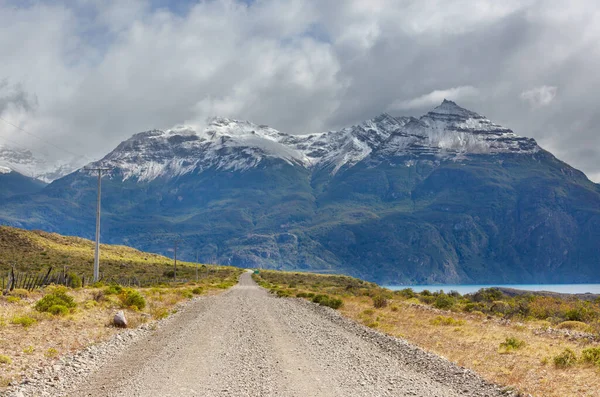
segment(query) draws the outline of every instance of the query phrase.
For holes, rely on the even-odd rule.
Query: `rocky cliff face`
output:
[[[384,283],[413,282],[571,282],[600,280],[598,237],[600,232],[600,188],[582,174],[540,148],[533,139],[524,137],[448,100],[420,118],[396,117],[386,114],[342,130],[296,136],[248,122],[215,117],[201,132],[184,126],[165,131],[154,130],[134,135],[94,165],[113,168],[103,182],[104,210],[103,239],[108,242],[121,243],[166,254],[175,238],[183,240],[180,251],[190,259],[199,251],[202,260],[244,266],[343,272]],[[95,180],[84,169],[53,182],[39,194],[31,194],[26,201],[7,200],[0,210],[0,221],[12,225],[39,228],[92,237],[94,228]]]

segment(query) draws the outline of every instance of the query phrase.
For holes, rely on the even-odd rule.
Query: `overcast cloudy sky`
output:
[[[217,115],[249,120],[292,133],[322,131],[356,123],[385,111],[395,115],[421,115],[448,98],[524,135],[536,138],[540,145],[600,182],[600,6],[597,0],[454,0],[175,0],[94,0],[48,1],[0,0],[0,117],[73,152],[99,158],[133,133],[153,128],[165,128],[184,123],[201,124],[207,117]],[[57,156],[67,155],[0,121],[0,143],[15,142],[36,151],[51,151]]]

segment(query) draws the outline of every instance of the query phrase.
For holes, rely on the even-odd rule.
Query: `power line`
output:
[[[57,149],[58,149],[75,156],[80,156],[80,154],[75,153],[63,147],[58,146],[44,139],[37,135],[27,131],[24,129],[8,121],[1,117],[0,116],[0,120],[13,127],[25,133],[26,134],[31,136]]]

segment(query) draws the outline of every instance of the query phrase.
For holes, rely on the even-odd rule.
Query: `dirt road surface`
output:
[[[247,272],[236,287],[218,296],[202,298],[187,307],[177,320],[137,342],[67,394],[75,396],[347,396],[500,396],[497,387],[487,384],[474,374],[400,340],[386,336],[345,319],[335,311],[298,299],[277,298],[256,285]]]

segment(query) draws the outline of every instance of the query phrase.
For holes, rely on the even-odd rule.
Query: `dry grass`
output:
[[[359,280],[341,276],[269,271],[262,271],[254,277],[265,287],[282,296],[296,296],[309,297],[315,294],[326,293],[343,300],[340,312],[346,316],[367,326],[401,338],[476,372],[489,381],[537,396],[559,397],[572,396],[600,396],[600,363],[585,363],[582,359],[582,350],[600,345],[585,338],[570,339],[560,332],[546,333],[539,332],[553,323],[528,316],[522,323],[501,321],[501,313],[489,317],[483,313],[460,311],[467,303],[453,305],[453,311],[446,311],[433,308],[437,303],[441,307],[445,303],[434,296],[402,295]],[[598,303],[587,303],[535,297],[530,301],[532,310],[544,311],[544,315],[554,316],[582,305],[590,314],[597,310]],[[563,353],[567,349],[571,349],[580,360],[570,368],[557,368],[553,359]],[[554,324],[556,328],[579,331],[595,332],[599,327],[574,320]],[[381,298],[386,298],[387,305],[376,304]],[[428,299],[429,305],[422,303]],[[497,305],[503,302],[492,302]]]
[[[17,270],[28,273],[41,271],[51,266],[58,270],[62,270],[64,265],[76,273],[91,275],[94,253],[94,242],[82,238],[62,236],[58,234],[39,231],[30,231],[0,225],[0,272],[5,275],[12,265],[16,265]],[[101,271],[105,277],[117,276],[122,277],[130,277],[135,276],[144,278],[161,277],[165,270],[171,270],[173,263],[172,259],[160,255],[143,252],[126,246],[110,245],[103,245],[101,247]],[[195,272],[195,267],[190,263],[178,262],[178,277],[192,277]]]
[[[0,388],[7,385],[9,381],[20,378],[21,374],[40,364],[48,364],[63,355],[107,339],[120,330],[111,326],[111,321],[116,311],[122,309],[122,303],[118,295],[107,295],[106,288],[86,288],[68,291],[69,296],[74,297],[77,307],[65,316],[55,316],[48,313],[41,313],[35,310],[34,303],[55,287],[51,286],[44,291],[36,291],[20,297],[10,296],[0,296],[0,355],[10,358],[10,363],[0,363]],[[200,294],[215,294],[236,283],[241,270],[232,269],[228,276],[203,278],[198,284],[192,283],[170,287],[158,287],[137,289],[146,299],[146,307],[141,311],[124,308],[130,328],[165,317],[172,313],[176,304]],[[34,320],[28,327],[13,319],[17,318]]]
[[[598,345],[579,341],[572,341],[565,338],[534,334],[535,323],[524,325],[503,325],[484,316],[455,313],[444,314],[445,318],[452,317],[456,323],[450,324],[440,320],[440,313],[425,307],[419,307],[408,302],[395,302],[386,308],[374,309],[371,298],[366,297],[345,297],[343,306],[340,310],[343,314],[366,325],[405,339],[427,350],[442,356],[460,365],[475,371],[487,379],[501,385],[513,386],[522,391],[537,396],[600,396],[600,371],[599,367],[578,365],[569,369],[558,369],[554,367],[552,358],[560,353],[566,348],[570,348],[579,355],[584,348]],[[501,344],[511,337],[524,341],[525,345],[521,349],[508,351],[501,348]]]

